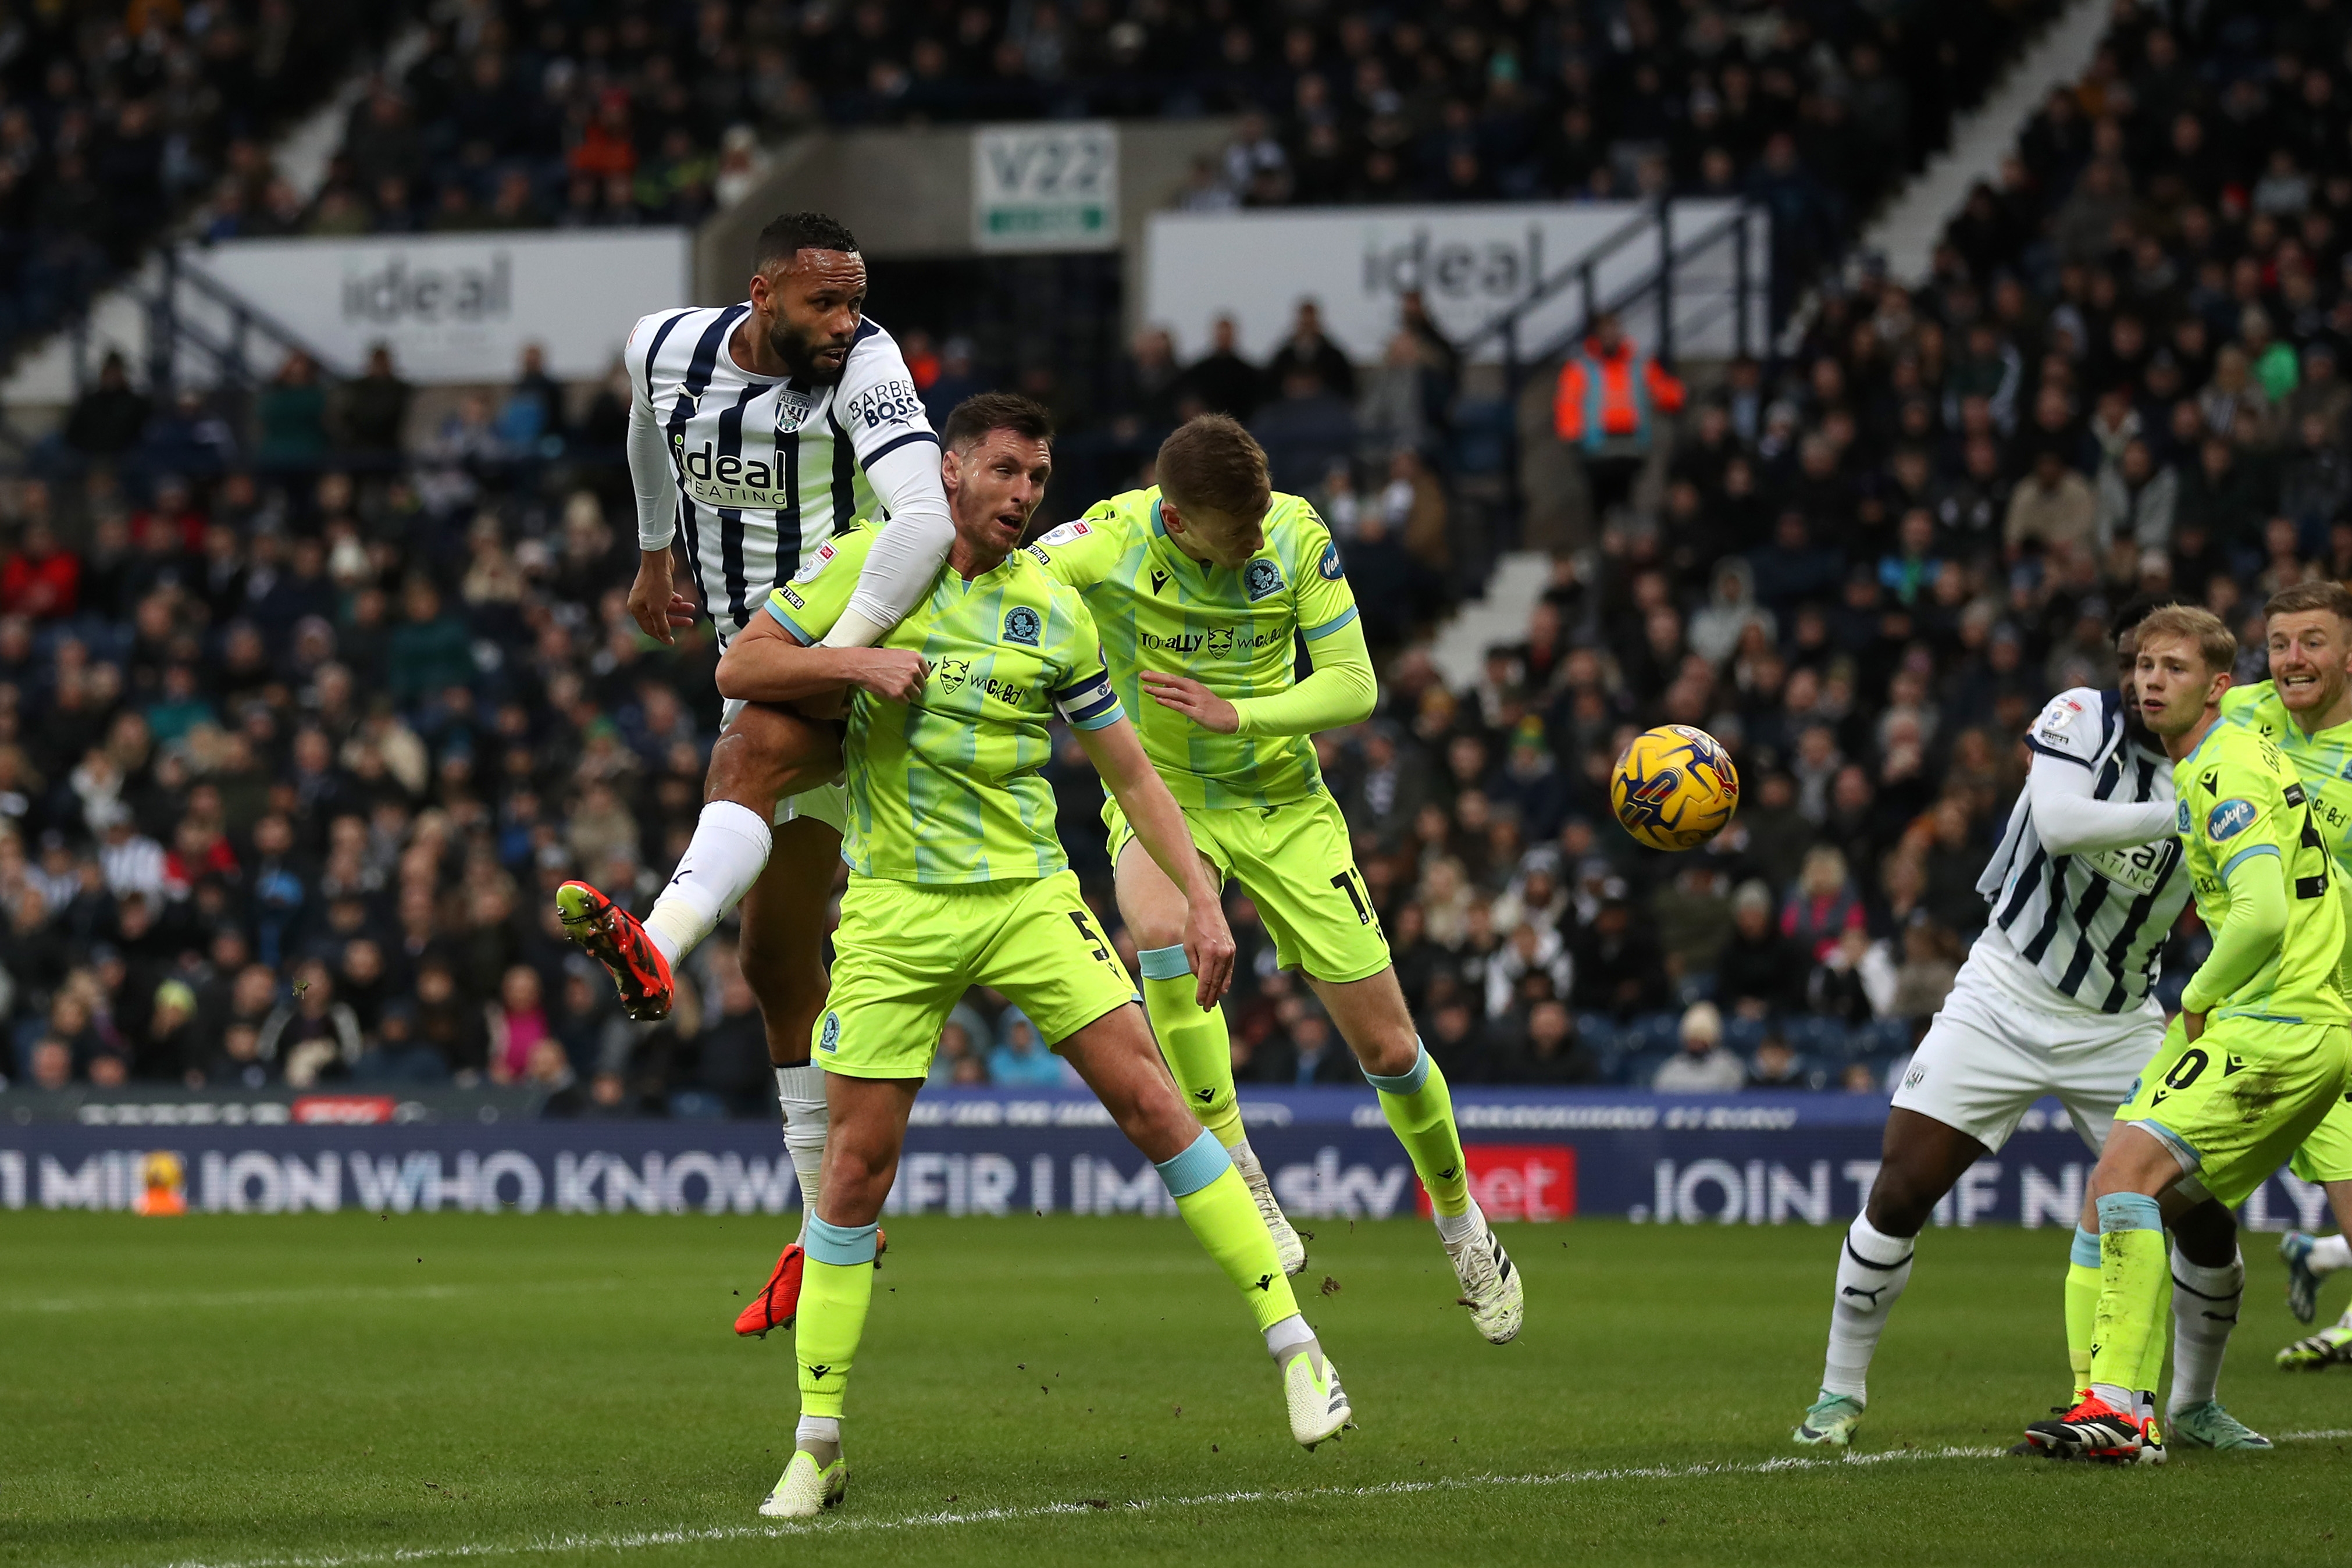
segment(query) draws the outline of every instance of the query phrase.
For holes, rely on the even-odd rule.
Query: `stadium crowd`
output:
[[[1701,382],[1643,479],[1556,573],[1523,634],[1463,687],[1444,680],[1398,603],[1449,530],[1416,510],[1412,443],[1283,475],[1325,509],[1385,651],[1381,713],[1318,742],[1424,1036],[1454,1081],[1651,1083],[1678,1089],[1881,1088],[1943,994],[1985,908],[1974,887],[2023,774],[2017,738],[2050,692],[2111,681],[2110,619],[2137,594],[2179,594],[2240,626],[2257,679],[2263,595],[2315,574],[2352,579],[2351,341],[2352,94],[2340,9],[2299,3],[2210,12],[2182,31],[2126,5],[2090,72],[2037,113],[1999,182],[1973,192],[1917,289],[1862,269],[1822,301],[1794,354]],[[690,826],[716,715],[707,638],[665,651],[635,634],[621,602],[633,565],[612,388],[572,406],[541,376],[467,404],[424,442],[403,442],[407,395],[390,363],[331,392],[290,366],[242,427],[184,402],[153,408],[117,369],[84,396],[68,433],[89,465],[0,488],[0,879],[11,1080],[26,1084],[520,1081],[578,1113],[757,1113],[770,1093],[756,1015],[721,941],[667,1025],[630,1026],[553,926],[550,889],[575,870],[646,898]],[[1731,746],[1746,784],[1739,818],[1707,849],[1673,858],[1640,850],[1609,819],[1607,772],[1633,731],[1666,720],[1706,725]],[[1261,1084],[1353,1081],[1349,1055],[1236,899],[1245,965],[1230,1004],[1240,1076]],[[1109,417],[1158,428],[1185,408],[1266,400],[1290,367],[1322,374],[1305,320],[1284,365],[1223,357],[1137,380]],[[947,1029],[937,1074],[954,1082],[1054,1083],[1062,1071],[1025,1021],[976,994]],[[1073,857],[1112,926],[1093,776],[1069,747],[1052,769]],[[2176,986],[2203,940],[2188,916],[2165,963]],[[959,396],[977,373],[941,364],[931,391]]]
[[[1952,110],[1978,98],[1998,65],[2053,8],[2048,0],[1959,0],[1925,27],[1855,0],[1806,5],[1504,0],[1491,6],[1423,0],[1374,11],[1315,4],[1263,9],[1223,0],[1044,0],[1018,5],[927,0],[479,0],[331,8],[272,0],[131,0],[121,7],[18,6],[0,14],[0,345],[55,325],[184,213],[203,237],[693,223],[756,184],[768,145],[811,127],[1054,117],[1239,115],[1237,136],[1193,174],[1187,205],[1598,197],[1663,192],[1745,194],[1773,207],[1780,276],[1811,276],[1880,195],[1944,141]],[[271,165],[268,138],[326,95],[361,55],[422,19],[423,53],[361,94],[318,188],[299,190]]]

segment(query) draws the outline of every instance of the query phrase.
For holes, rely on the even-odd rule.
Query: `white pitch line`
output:
[[[165,1564],[161,1568],[383,1568],[402,1563],[461,1559],[474,1560],[596,1551],[620,1552],[749,1540],[778,1540],[1003,1522],[1115,1512],[1138,1512],[1265,1503],[1365,1499],[1488,1488],[1573,1486],[1624,1480],[1673,1480],[1860,1468],[1889,1463],[2007,1457],[2000,1447],[1948,1446],[1933,1448],[1906,1448],[1829,1459],[1791,1456],[1751,1462],[1721,1462],[1679,1467],[1622,1467],[1564,1472],[1406,1480],[1349,1487],[1237,1490],[1176,1498],[1138,1499],[1118,1503],[1061,1502],[955,1511],[942,1510],[882,1520],[837,1515],[804,1523],[704,1527],[599,1536],[572,1535],[512,1544],[456,1544],[444,1548],[403,1548],[386,1552],[211,1561],[192,1558]],[[2316,1441],[2352,1437],[2351,1428],[2283,1433],[2277,1441]]]
[[[631,1287],[631,1281],[609,1279],[581,1281],[488,1282],[407,1286],[296,1287],[220,1292],[124,1293],[111,1296],[78,1298],[0,1298],[0,1312],[65,1313],[134,1310],[145,1308],[217,1309],[333,1301],[439,1300],[472,1295],[616,1290]]]

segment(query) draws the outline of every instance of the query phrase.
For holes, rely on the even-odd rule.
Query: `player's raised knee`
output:
[[[826,782],[841,770],[839,743],[831,728],[770,704],[748,703],[727,728],[713,749],[706,789],[707,799],[778,799]]]

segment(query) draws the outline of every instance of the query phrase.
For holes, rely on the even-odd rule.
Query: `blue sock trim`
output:
[[[1418,1091],[1425,1083],[1432,1069],[1432,1059],[1417,1036],[1416,1039],[1417,1054],[1413,1066],[1404,1074],[1384,1077],[1367,1072],[1363,1075],[1368,1082],[1381,1092],[1394,1095],[1408,1095]]]
[[[819,1262],[845,1267],[871,1263],[877,1256],[877,1224],[850,1227],[833,1225],[813,1215],[807,1221],[804,1246],[807,1257]]]
[[[1215,1135],[1204,1128],[1195,1141],[1180,1153],[1155,1165],[1171,1196],[1180,1199],[1206,1188],[1232,1167],[1230,1157]]]
[[[2162,1230],[2161,1208],[2154,1197],[2128,1193],[2112,1194],[2098,1199],[2095,1205],[2103,1234],[2131,1230]]]
[[[2073,1265],[2095,1268],[2100,1268],[2101,1260],[2098,1236],[2084,1230],[2078,1226],[2074,1232],[2070,1260]]]
[[[1191,974],[1192,969],[1182,945],[1178,945],[1139,951],[1139,958],[1142,975],[1146,980],[1173,979]]]

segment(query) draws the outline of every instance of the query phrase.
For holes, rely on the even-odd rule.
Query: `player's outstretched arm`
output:
[[[1262,697],[1228,700],[1191,678],[1144,670],[1139,681],[1153,700],[1215,732],[1251,735],[1310,734],[1359,723],[1370,717],[1377,703],[1377,682],[1360,620],[1351,617],[1309,642],[1310,674],[1287,689]]]
[[[2130,847],[2168,837],[2175,827],[2175,805],[2168,801],[2103,801],[2095,797],[2095,779],[2091,769],[2072,757],[2037,750],[2026,783],[2031,816],[2041,845],[2053,856]]]
[[[928,672],[922,658],[909,649],[805,647],[772,616],[757,616],[732,642],[718,666],[716,680],[721,698],[767,703],[793,702],[851,687],[889,701],[905,703],[921,689]]]
[[[1130,722],[1123,715],[1097,729],[1075,728],[1074,732],[1148,853],[1170,879],[1185,891],[1188,908],[1182,944],[1197,981],[1196,1000],[1204,1010],[1213,1006],[1229,988],[1235,948],[1217,892],[1178,805],[1147,757]]]

